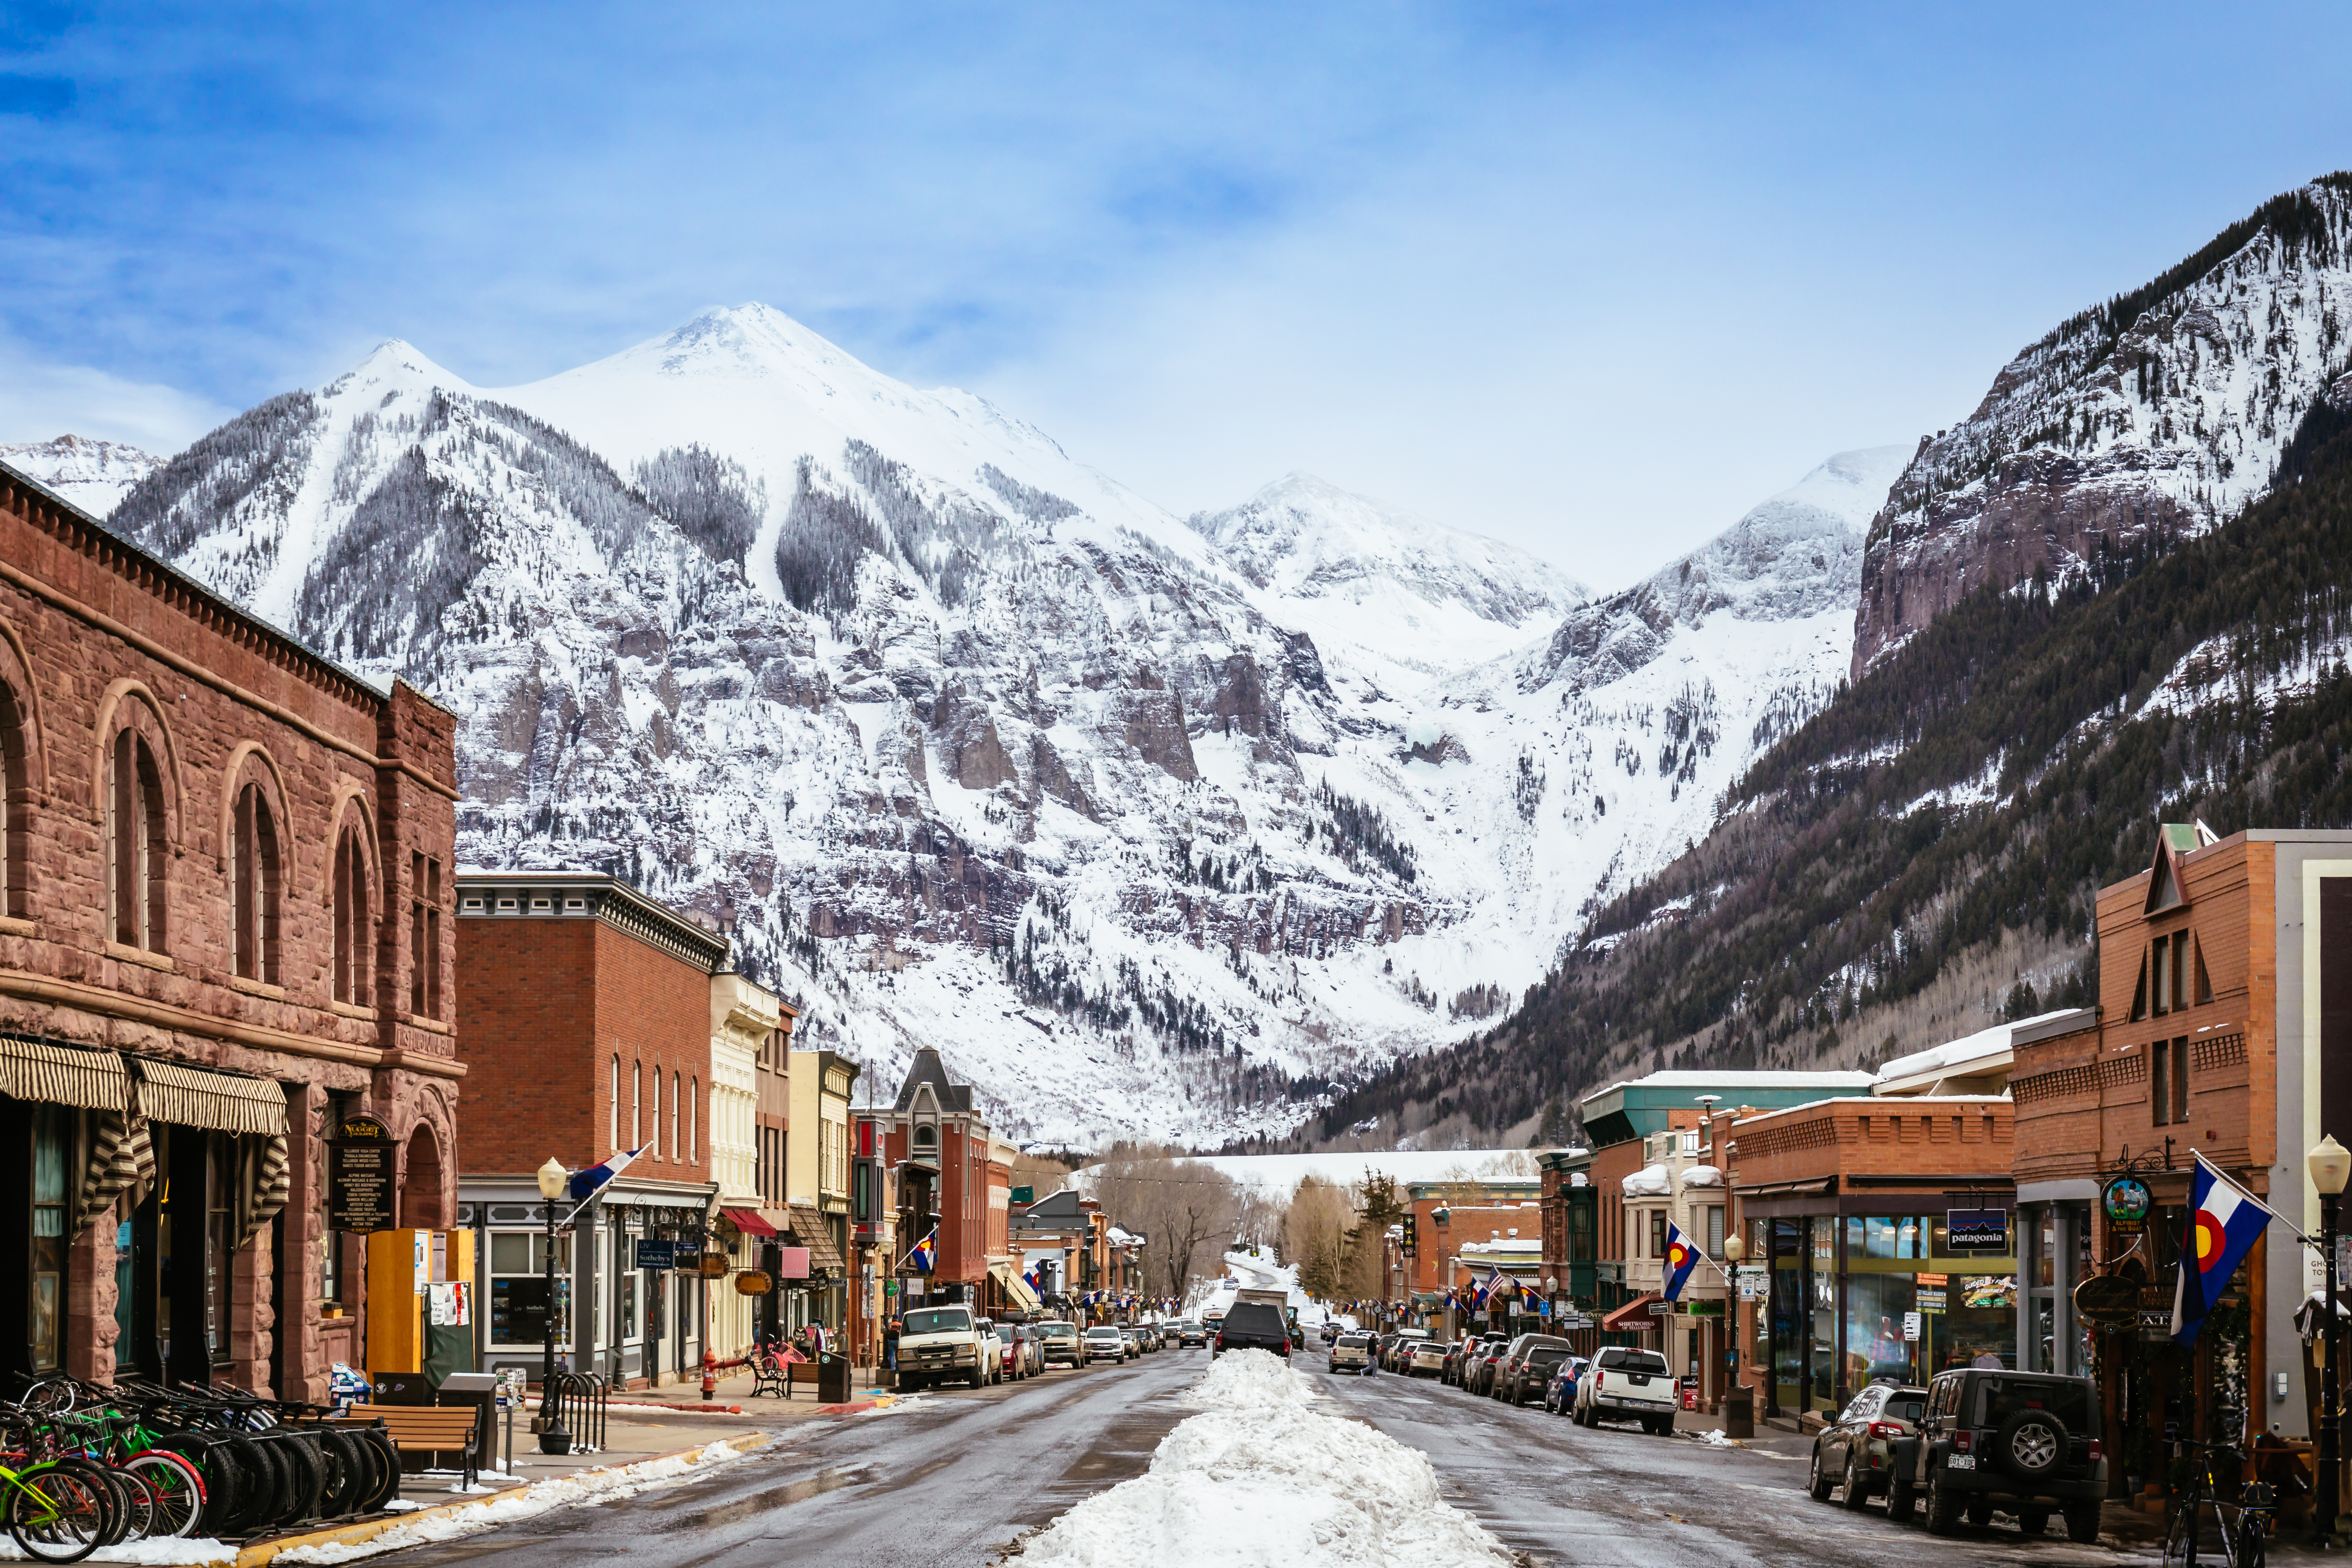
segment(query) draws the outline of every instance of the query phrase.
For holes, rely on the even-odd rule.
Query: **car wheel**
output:
[[[1961,1514],[1960,1498],[1947,1485],[1943,1468],[1937,1467],[1929,1474],[1926,1511],[1926,1528],[1932,1535],[1949,1535],[1957,1529]]]
[[[2068,1539],[2074,1543],[2095,1543],[2098,1539],[2102,1515],[2096,1502],[2068,1504],[2063,1510],[2063,1519]]]
[[[1843,1504],[1848,1510],[1859,1511],[1864,1508],[1871,1494],[1871,1483],[1868,1472],[1863,1468],[1861,1452],[1855,1451],[1850,1456],[1845,1474]]]
[[[1823,1463],[1821,1445],[1818,1439],[1812,1448],[1807,1489],[1808,1495],[1816,1502],[1828,1502],[1833,1485],[1830,1475]]]
[[[1887,1493],[1887,1511],[1890,1521],[1896,1523],[1907,1523],[1916,1513],[1916,1494],[1911,1483],[1898,1474],[1890,1478]]]

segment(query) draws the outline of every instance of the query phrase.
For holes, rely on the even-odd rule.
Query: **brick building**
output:
[[[1917,1382],[1948,1366],[2015,1363],[2017,1285],[2008,1218],[2013,1197],[2014,1107],[2007,1098],[1988,1096],[1874,1098],[1864,1094],[1714,1120],[1753,1268],[1770,1263],[1769,1314],[1761,1325],[1749,1313],[1740,1342],[1742,1366],[1775,1368],[1768,1403],[1783,1410],[1833,1410],[1876,1375]],[[1953,1211],[1996,1212],[2001,1223],[2000,1245],[1958,1247],[1947,1227]],[[1907,1313],[1922,1315],[1919,1338],[1904,1338]]]
[[[898,1196],[898,1243],[902,1257],[890,1262],[899,1278],[901,1297],[981,1303],[989,1271],[992,1168],[992,1142],[988,1126],[975,1109],[971,1087],[951,1082],[935,1048],[919,1048],[891,1110],[879,1117],[885,1161],[895,1175]],[[937,1224],[937,1257],[929,1275],[909,1269],[905,1258]]]
[[[2305,1170],[2305,1152],[2326,1133],[2352,1141],[2352,833],[2260,829],[2217,839],[2195,825],[2163,825],[2148,868],[2101,890],[2095,906],[2101,963],[2098,1005],[2019,1034],[2011,1088],[2018,1108],[2017,1192],[2030,1280],[2047,1289],[2047,1326],[2026,1347],[2044,1364],[2046,1345],[2067,1370],[2092,1370],[2087,1331],[2070,1313],[2070,1280],[2090,1271],[2124,1271],[2143,1281],[2137,1353],[2099,1361],[2114,1440],[2130,1453],[2168,1425],[2236,1442],[2242,1435],[2211,1430],[2218,1401],[2246,1404],[2254,1426],[2297,1439],[2312,1433],[2317,1391],[2292,1320],[2311,1289],[2303,1249],[2274,1226],[2248,1256],[2226,1315],[2184,1353],[2166,1337],[2194,1150],[2315,1235],[2320,1203]],[[2127,1174],[2144,1184],[2152,1204],[2143,1229],[2127,1235],[2102,1202],[2107,1184]]]
[[[729,961],[727,940],[606,876],[585,873],[517,873],[458,878],[457,994],[461,1037],[478,1105],[460,1140],[468,1215],[487,1230],[484,1337],[487,1363],[537,1367],[546,1321],[543,1212],[534,1173],[551,1156],[575,1171],[624,1150],[638,1152],[575,1230],[592,1245],[573,1247],[572,1230],[558,1239],[570,1295],[555,1308],[570,1337],[569,1364],[635,1381],[669,1382],[699,1366],[708,1308],[699,1282],[636,1264],[636,1243],[648,1238],[698,1250],[713,1232],[719,1184],[709,1174],[712,982]]]
[[[452,717],[403,683],[380,691],[131,546],[31,480],[0,465],[0,1141],[15,1175],[1,1181],[0,1246],[18,1283],[0,1292],[0,1354],[9,1371],[226,1380],[254,1389],[321,1399],[331,1363],[363,1361],[363,1247],[325,1227],[325,1139],[345,1115],[377,1117],[394,1140],[398,1223],[438,1227],[453,1210],[458,1065],[453,1048],[450,887],[456,792]]]

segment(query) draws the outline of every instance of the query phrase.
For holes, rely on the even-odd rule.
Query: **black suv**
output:
[[[1260,1302],[1238,1302],[1228,1309],[1212,1343],[1213,1357],[1230,1350],[1248,1348],[1265,1350],[1286,1359],[1292,1348],[1292,1332],[1282,1313],[1275,1305]]]
[[[1519,1406],[1530,1396],[1541,1399],[1552,1373],[1572,1350],[1567,1340],[1552,1336],[1532,1333],[1521,1335],[1511,1342],[1492,1376],[1491,1397]]]
[[[1963,1517],[1979,1528],[1988,1523],[1996,1508],[2014,1515],[2025,1535],[2042,1535],[2053,1512],[2063,1514],[2069,1540],[2084,1543],[2096,1541],[2107,1476],[2100,1435],[2103,1429],[2096,1385],[2090,1378],[1963,1368],[1939,1374],[1931,1382],[1917,1439],[1900,1449],[1888,1489],[1889,1514],[1898,1521],[1909,1518],[1918,1493],[1924,1492],[1928,1531],[1949,1534]]]

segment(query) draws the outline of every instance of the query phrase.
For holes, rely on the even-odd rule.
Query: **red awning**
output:
[[[1655,1327],[1657,1320],[1650,1311],[1650,1305],[1660,1299],[1656,1292],[1643,1295],[1607,1314],[1601,1321],[1601,1327],[1605,1332],[1643,1331]]]
[[[775,1226],[762,1217],[757,1211],[740,1208],[721,1208],[721,1216],[733,1225],[742,1234],[754,1236],[772,1237],[778,1234]]]

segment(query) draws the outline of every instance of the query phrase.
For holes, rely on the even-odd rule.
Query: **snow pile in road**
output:
[[[1307,1381],[1269,1352],[1238,1350],[1219,1359],[1185,1401],[1203,1408],[1164,1438],[1148,1472],[1085,1500],[1025,1543],[1022,1563],[1098,1568],[1507,1568],[1512,1556],[1490,1532],[1440,1498],[1434,1471],[1425,1456],[1360,1422],[1318,1412]]]
[[[569,1506],[602,1503],[626,1498],[745,1457],[723,1440],[688,1454],[674,1455],[613,1468],[595,1469],[536,1483],[503,1494],[489,1501],[399,1525],[361,1542],[336,1542],[290,1549],[273,1558],[274,1564],[333,1564],[424,1544],[456,1540]]]

